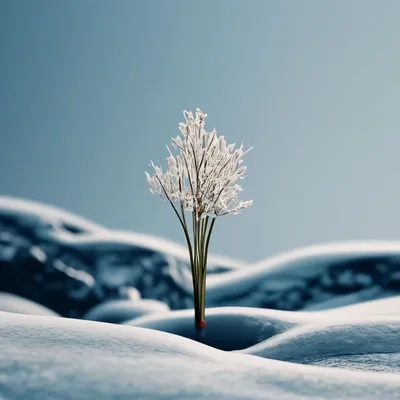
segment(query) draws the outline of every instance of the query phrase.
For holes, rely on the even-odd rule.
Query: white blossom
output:
[[[242,189],[238,181],[243,178],[247,167],[242,165],[244,156],[250,149],[244,152],[242,143],[237,149],[234,144],[227,144],[223,136],[218,136],[215,129],[210,132],[206,131],[204,127],[207,115],[197,109],[194,117],[192,112],[184,111],[185,121],[179,124],[181,135],[172,139],[172,145],[175,155],[168,146],[168,166],[166,171],[150,162],[154,172],[153,176],[146,172],[146,178],[150,185],[150,191],[167,199],[173,207],[183,229],[188,247],[193,280],[195,323],[197,329],[203,329],[205,325],[205,301],[206,273],[207,261],[210,239],[217,217],[229,214],[236,214],[253,203],[250,201],[239,201],[238,196]],[[192,233],[190,233],[190,226],[185,216],[185,211],[190,211],[192,215]]]
[[[178,203],[185,211],[195,211],[198,218],[203,218],[207,216],[214,217],[230,214],[237,214],[243,209],[251,205],[253,201],[239,201],[238,196],[242,189],[238,182],[243,177],[247,167],[242,165],[244,156],[250,149],[244,152],[242,143],[237,149],[235,144],[228,144],[223,136],[218,136],[215,128],[210,132],[205,131],[205,120],[208,115],[203,112],[197,108],[194,117],[192,112],[184,111],[185,121],[179,124],[181,135],[172,139],[172,145],[177,154],[175,156],[167,145],[169,154],[167,171],[163,172],[161,167],[157,167],[151,162],[154,172],[153,176],[146,172],[146,177],[152,193],[160,195],[173,203]]]

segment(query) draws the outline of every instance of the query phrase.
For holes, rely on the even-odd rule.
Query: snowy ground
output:
[[[199,337],[193,326],[191,282],[185,249],[176,244],[145,235],[113,231],[62,210],[41,204],[0,196],[0,400],[27,399],[194,399],[400,399],[400,242],[348,242],[314,246],[285,253],[253,265],[223,257],[211,257],[207,288],[206,328]]]
[[[70,319],[30,316],[2,312],[0,316],[1,325],[0,346],[0,393],[7,399],[123,399],[322,399],[400,399],[400,381],[395,373],[349,371],[337,368],[333,374],[331,369],[318,366],[308,366],[218,350],[200,343],[174,335],[141,328]],[[326,342],[333,338],[337,332],[325,331]],[[385,353],[379,353],[380,361]],[[386,324],[382,319],[378,325]]]

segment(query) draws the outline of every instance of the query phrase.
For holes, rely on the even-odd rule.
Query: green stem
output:
[[[189,252],[191,264],[193,263],[193,254],[192,247],[189,234],[187,228],[187,226],[183,208],[182,204],[181,203],[182,217],[180,215],[178,211],[168,195],[160,179],[157,177],[158,180],[164,192],[166,197],[171,205],[179,220],[183,229],[189,250]]]
[[[207,238],[206,243],[205,252],[205,256],[204,271],[206,271],[207,261],[208,258],[209,244],[212,232],[215,224],[216,218],[217,217],[214,217],[210,226],[210,227]]]
[[[211,235],[215,224],[216,218],[213,218],[208,232],[207,231],[209,217],[202,221],[201,226],[197,220],[196,233],[196,238],[199,242],[196,246],[198,254],[200,251],[200,262],[197,266],[195,298],[195,322],[197,328],[199,323],[205,319],[205,309],[206,287],[206,274],[208,253]]]
[[[201,244],[202,252],[204,256],[203,262],[204,261],[205,263],[205,243],[206,235],[209,219],[209,217],[207,216],[204,221],[203,225],[202,234],[202,240]]]
[[[196,215],[195,217],[196,212],[195,209],[192,213],[192,225],[193,235],[194,241],[193,239],[194,245],[194,261],[197,268],[198,260],[198,252],[197,241],[196,222]]]
[[[203,256],[202,252],[201,243],[201,218],[200,220],[196,214],[196,231],[197,239],[198,257],[198,261],[199,269],[201,270]]]
[[[181,203],[181,208],[182,218],[184,225],[184,229],[185,235],[187,239],[189,250],[190,260],[190,264],[192,275],[192,280],[193,288],[195,288],[196,287],[195,274],[194,264],[192,246],[190,240],[189,234],[188,232],[186,219],[183,205]]]

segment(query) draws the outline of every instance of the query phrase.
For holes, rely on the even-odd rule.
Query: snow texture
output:
[[[120,323],[129,319],[137,318],[147,314],[164,312],[169,310],[168,306],[164,303],[154,300],[116,300],[105,302],[93,308],[85,314],[84,319],[91,320],[113,323]]]
[[[349,371],[338,368],[332,374],[332,369],[264,359],[250,355],[224,352],[194,341],[166,333],[141,328],[70,319],[29,316],[7,313],[0,313],[0,352],[3,356],[0,360],[0,395],[7,399],[30,399],[35,400],[58,399],[186,399],[190,400],[203,399],[303,399],[400,399],[400,381],[395,373]],[[334,330],[325,337],[330,340],[336,334]],[[394,321],[388,320],[388,326],[392,325]]]
[[[322,322],[298,327],[242,351],[247,354],[251,354],[267,358],[306,364],[318,360],[331,357],[347,355],[361,355],[375,353],[400,353],[400,315],[396,316],[363,316],[360,320],[354,316],[350,317],[348,321],[337,319],[329,323]]]
[[[101,231],[107,229],[84,218],[75,215],[59,208],[53,207],[49,205],[7,196],[0,196],[0,210],[3,215],[19,215],[21,219],[23,219],[32,223],[41,222],[44,228],[52,226],[62,229],[71,230],[74,232],[83,232],[87,233]]]
[[[19,296],[4,292],[0,292],[0,311],[16,313],[33,315],[48,316],[59,316],[58,314],[48,308],[29,300],[23,298]]]
[[[202,335],[201,342],[221,350],[239,350],[252,346],[277,334],[285,331],[295,326],[313,319],[313,315],[309,317],[291,312],[286,312],[274,310],[266,310],[242,307],[225,307],[221,308],[206,309],[207,326]],[[198,338],[193,322],[194,314],[193,310],[184,310],[161,314],[155,314],[125,322],[126,325],[153,329],[178,335],[195,340]]]
[[[251,265],[226,258],[210,257],[210,273],[207,279],[206,327],[200,336],[194,329],[192,307],[191,279],[186,248],[145,234],[112,231],[62,210],[37,203],[0,196],[0,400],[85,399],[296,399],[400,399],[400,242],[375,241],[335,243],[294,250]],[[79,317],[84,319],[62,318],[58,316]]]
[[[339,314],[354,315],[366,314],[373,315],[400,315],[400,296],[395,296],[391,297],[365,302],[358,304],[354,304],[342,307],[338,309],[333,309],[328,311],[324,311],[325,315]]]

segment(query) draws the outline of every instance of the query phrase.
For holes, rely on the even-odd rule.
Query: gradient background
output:
[[[110,227],[154,234],[184,243],[179,224],[169,206],[150,194],[144,175],[150,159],[163,164],[167,155],[165,144],[178,133],[177,125],[182,119],[182,110],[200,108],[209,114],[208,129],[214,127],[230,141],[255,147],[247,156],[248,176],[243,182],[243,199],[254,199],[254,205],[239,216],[224,217],[217,223],[211,251],[252,261],[299,246],[333,240],[398,238],[400,230],[400,112],[400,1],[376,0],[177,1],[173,0],[111,1],[89,0],[41,1],[0,0],[0,193],[41,201],[62,207]]]

